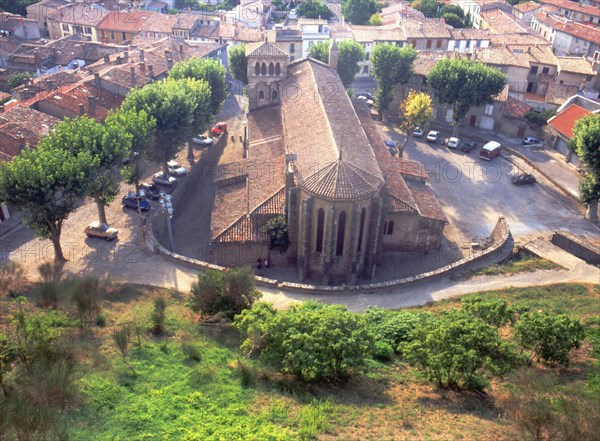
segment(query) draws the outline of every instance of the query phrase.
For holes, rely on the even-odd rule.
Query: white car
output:
[[[374,101],[373,100],[368,98],[367,96],[361,95],[356,98],[364,100],[370,108],[374,103]]]
[[[428,142],[432,142],[434,143],[438,141],[440,133],[441,132],[433,130],[428,133],[426,138]]]
[[[460,141],[458,138],[454,137],[450,137],[447,141],[446,146],[449,148],[458,148],[460,143]]]
[[[198,135],[198,137],[193,138],[192,141],[197,144],[202,145],[211,145],[213,144],[213,140],[212,138],[205,135]]]
[[[293,20],[294,20],[298,19],[297,10],[292,8],[288,14],[288,19]]]
[[[413,136],[416,137],[420,138],[423,137],[424,133],[423,129],[419,127],[416,127],[413,131]]]
[[[187,169],[176,161],[172,160],[167,163],[169,173],[176,176],[182,176],[186,174],[187,173]]]
[[[526,145],[532,145],[541,144],[542,142],[538,139],[534,137],[526,137],[524,138],[523,139],[523,144]]]
[[[177,180],[173,177],[172,176],[166,175],[161,171],[153,175],[152,181],[156,184],[165,186],[170,187],[176,184]]]

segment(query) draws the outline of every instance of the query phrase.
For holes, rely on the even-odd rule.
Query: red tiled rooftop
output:
[[[138,10],[130,12],[123,12],[113,11],[104,17],[101,22],[97,25],[97,29],[100,30],[127,32],[139,32],[146,21],[151,17],[155,15],[164,15],[159,13],[142,10]]]
[[[564,135],[569,139],[573,137],[573,129],[576,121],[592,113],[588,110],[575,104],[572,104],[563,111],[550,120],[549,125],[555,128],[559,132]]]

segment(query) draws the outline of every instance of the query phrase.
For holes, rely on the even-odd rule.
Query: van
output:
[[[483,146],[480,151],[479,157],[486,160],[490,160],[495,157],[499,155],[501,151],[501,144],[495,141],[490,141]]]

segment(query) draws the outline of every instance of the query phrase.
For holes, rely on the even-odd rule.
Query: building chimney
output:
[[[339,50],[338,52],[338,47],[337,43],[335,39],[334,38],[330,48],[329,55],[329,67],[336,70],[337,69]]]
[[[169,70],[173,67],[173,62],[172,53],[170,50],[166,50],[165,53],[166,60],[167,62],[167,66]]]
[[[136,81],[135,67],[133,66],[130,67],[131,80],[131,84],[134,85],[135,85]]]
[[[94,80],[96,88],[99,90],[101,89],[101,82],[99,73],[94,73]]]
[[[39,69],[41,66],[41,57],[38,49],[36,49],[33,51],[34,57],[34,61],[36,69]]]
[[[125,61],[128,61],[129,59],[129,52],[130,51],[126,50],[124,52],[124,57]]]
[[[48,136],[49,134],[49,126],[46,124],[42,124],[41,127],[42,131],[42,135],[44,136]]]
[[[418,22],[418,31],[421,32],[423,31],[423,24],[422,22]]]
[[[121,56],[117,56],[117,64],[123,64],[123,57]]]
[[[4,113],[4,105],[0,105],[0,114],[3,113]]]
[[[148,65],[148,67],[149,75],[148,75],[150,79],[154,79],[154,76],[153,65]]]
[[[88,107],[90,116],[95,116],[96,106],[96,100],[95,96],[90,96],[92,95],[88,96]]]
[[[85,111],[83,103],[79,103],[78,108],[79,106],[79,115],[81,116],[85,115]]]
[[[109,63],[110,62],[110,58],[109,55],[104,55],[103,59],[105,63]]]
[[[140,55],[139,55],[141,63],[142,62],[146,61],[145,60],[145,54],[143,49],[141,50],[140,51]]]
[[[144,62],[140,62],[142,63],[139,63],[139,68],[141,72],[142,75],[145,75],[146,66]]]
[[[184,45],[180,43],[179,46],[179,52],[182,53],[183,53],[183,51]]]

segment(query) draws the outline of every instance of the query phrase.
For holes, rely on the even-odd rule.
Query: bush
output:
[[[198,347],[195,345],[189,342],[188,342],[183,341],[181,345],[181,350],[186,357],[190,360],[198,362],[202,360],[202,356],[200,351]]]
[[[100,312],[100,300],[102,296],[102,287],[98,279],[94,277],[83,277],[85,278],[74,279],[70,280],[66,286],[67,291],[72,302],[75,306],[78,312],[80,323],[80,328],[83,329],[91,322],[94,315]]]
[[[58,283],[62,278],[64,274],[63,267],[63,263],[51,262],[46,262],[38,266],[38,272],[43,282],[49,283],[53,282]]]
[[[37,304],[41,307],[49,307],[55,309],[57,308],[59,299],[58,290],[58,284],[51,282],[42,282],[38,287],[37,291],[38,295],[38,300]]]
[[[0,262],[0,295],[7,294],[16,297],[17,293],[15,292],[23,281],[24,277],[24,270],[18,263],[10,261]]]
[[[374,354],[373,354],[375,358],[381,361],[391,361],[394,355],[394,349],[388,342],[382,341],[376,341],[374,347]]]
[[[161,297],[154,301],[154,306],[151,319],[152,319],[152,333],[156,335],[161,335],[166,333],[165,320],[166,322],[166,301]]]
[[[366,312],[366,316],[367,320],[376,340],[386,343],[396,350],[401,343],[410,341],[412,337],[411,334],[414,329],[420,326],[432,316],[428,313],[417,313],[405,311],[397,312],[390,311],[379,307],[369,307]]]
[[[578,320],[573,320],[563,314],[552,316],[547,313],[530,312],[522,315],[519,321],[514,328],[515,339],[522,348],[530,350],[537,361],[552,367],[559,365],[569,366],[569,354],[572,349],[580,347],[581,342],[585,336],[584,328]]]
[[[531,110],[524,115],[526,120],[535,125],[540,126],[547,124],[548,119],[552,117],[556,112],[553,110],[548,110],[541,112]]]
[[[189,304],[193,311],[210,314],[215,314],[222,311],[226,311],[232,314],[238,314],[243,310],[251,307],[255,300],[260,297],[260,293],[255,290],[254,276],[249,268],[238,268],[226,272],[222,272],[209,269],[198,275],[198,280],[192,284],[191,296]]]
[[[96,317],[96,325],[99,327],[105,327],[106,325],[106,315],[101,312],[99,312]]]
[[[327,4],[317,1],[308,0],[300,4],[297,10],[299,16],[311,19],[320,19],[328,20],[332,18],[334,14],[328,7]]]
[[[517,313],[516,309],[503,300],[485,300],[480,297],[468,297],[461,300],[461,310],[469,314],[482,320],[490,326],[499,327],[504,326],[510,323],[512,324],[516,321]]]
[[[294,304],[284,311],[276,312],[269,307],[258,304],[236,317],[234,325],[250,339],[250,332],[258,331],[263,334],[262,356],[279,367],[282,372],[295,375],[305,381],[338,381],[346,378],[354,371],[362,367],[370,356],[374,341],[364,316],[349,312],[343,305],[324,305],[313,301],[300,304]],[[249,324],[256,320],[260,323],[256,327]],[[247,341],[241,346],[247,348],[251,346]]]

